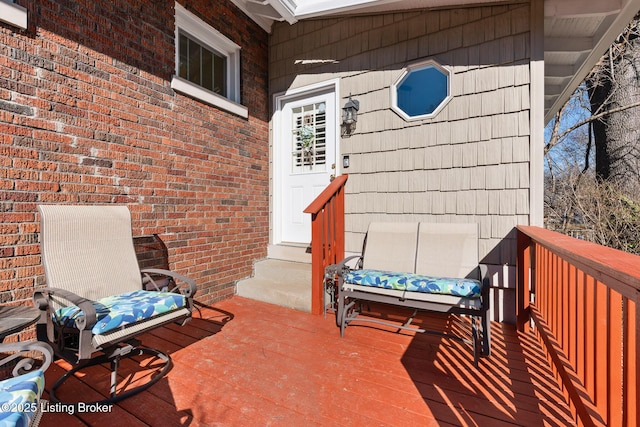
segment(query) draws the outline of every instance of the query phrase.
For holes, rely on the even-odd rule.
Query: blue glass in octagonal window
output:
[[[422,68],[411,70],[407,74],[396,86],[397,96],[397,107],[403,111],[410,117],[414,117],[432,114],[448,96],[448,75],[435,66],[427,66]]]

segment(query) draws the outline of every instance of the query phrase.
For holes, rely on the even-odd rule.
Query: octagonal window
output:
[[[407,67],[400,77],[392,87],[392,108],[406,120],[417,120],[435,116],[450,98],[450,71],[432,60]]]

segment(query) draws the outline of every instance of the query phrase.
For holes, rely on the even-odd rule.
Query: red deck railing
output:
[[[323,284],[325,267],[341,261],[344,257],[344,188],[349,175],[342,175],[335,178],[331,183],[303,212],[312,214],[312,305],[311,310],[313,314],[323,314],[323,297],[324,289]]]
[[[639,353],[640,314],[637,309],[640,287],[640,257],[536,227],[518,226],[518,281],[517,318],[519,330],[523,329],[528,321],[532,322],[539,338],[544,345],[557,377],[579,425],[637,426],[640,403],[637,387],[640,381],[637,359]]]

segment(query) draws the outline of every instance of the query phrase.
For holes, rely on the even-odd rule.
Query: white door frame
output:
[[[323,93],[331,91],[335,93],[335,108],[336,114],[335,121],[335,158],[336,168],[335,175],[339,175],[340,165],[338,161],[340,150],[340,127],[339,112],[341,111],[340,102],[339,79],[333,79],[321,82],[293,89],[274,95],[274,109],[272,134],[272,151],[271,155],[273,172],[272,179],[273,179],[272,194],[273,198],[272,213],[273,236],[272,241],[273,245],[282,243],[282,193],[281,195],[283,166],[279,155],[282,148],[277,144],[281,143],[279,136],[283,121],[282,112],[283,106],[288,102],[298,99],[302,99]]]

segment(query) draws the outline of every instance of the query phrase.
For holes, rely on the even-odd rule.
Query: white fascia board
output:
[[[546,17],[560,17],[565,18],[609,15],[619,13],[623,8],[622,0],[602,0],[585,2],[584,0],[546,0],[544,3],[544,12]]]
[[[295,10],[295,16],[300,19],[318,16],[323,16],[346,11],[355,10],[369,6],[379,5],[398,2],[403,0],[345,0],[341,1],[329,0],[322,1],[310,0],[298,0]]]
[[[290,24],[295,24],[298,20],[295,15],[295,10],[297,6],[294,0],[232,0],[233,3],[266,31],[270,33],[272,21],[286,21]]]
[[[290,24],[295,24],[298,20],[296,14],[296,10],[298,6],[295,0],[263,0],[264,3],[267,3],[281,15],[283,19],[287,21]]]
[[[274,20],[264,16],[254,13],[245,1],[241,0],[231,0],[237,7],[264,30],[268,33],[272,32],[271,31],[271,26]],[[262,1],[258,1],[260,2],[255,2],[261,4],[266,3]]]
[[[325,17],[340,14],[371,10],[385,10],[389,11],[409,9],[417,4],[421,7],[432,7],[461,6],[473,4],[492,3],[502,3],[510,0],[422,0],[419,2],[403,0],[282,0],[246,0],[249,2],[262,5],[269,5],[285,20],[291,24],[303,19],[318,17]],[[242,0],[232,0],[239,3]],[[395,3],[399,6],[394,7]]]
[[[509,0],[421,0],[419,1],[395,0],[288,0],[265,0],[272,4],[286,2],[290,4],[294,3],[294,7],[288,7],[293,11],[295,18],[300,19],[329,16],[337,14],[348,13],[362,11],[400,11],[418,7],[422,8],[435,7],[445,7],[450,6],[455,7],[475,4],[490,3],[502,3]]]

